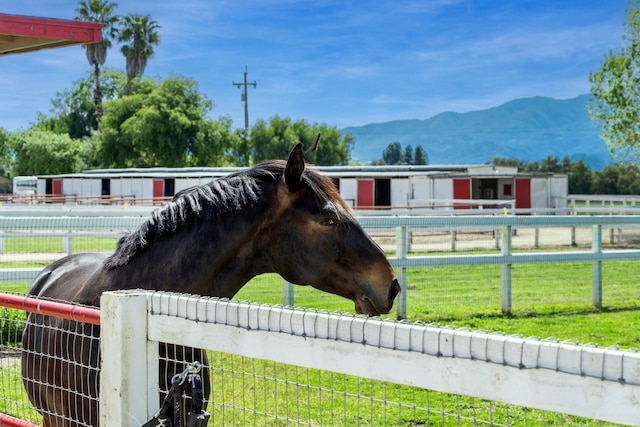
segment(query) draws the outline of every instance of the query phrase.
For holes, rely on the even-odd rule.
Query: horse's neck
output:
[[[127,265],[105,272],[108,277],[107,287],[114,289],[138,288],[180,292],[223,297],[232,297],[251,278],[266,271],[265,262],[254,242],[253,238],[260,227],[259,223],[244,221],[241,215],[230,214],[216,219],[216,225],[205,224],[155,242],[142,253],[134,257]]]

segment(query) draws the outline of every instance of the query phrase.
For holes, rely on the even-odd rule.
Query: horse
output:
[[[298,143],[291,151],[287,160],[273,160],[180,192],[172,200],[156,210],[136,229],[120,238],[114,254],[80,253],[67,256],[44,268],[31,285],[29,295],[99,307],[101,294],[106,291],[132,289],[171,291],[225,298],[231,298],[252,278],[263,273],[277,273],[291,283],[309,286],[353,300],[356,313],[372,316],[388,313],[400,289],[392,268],[381,248],[363,231],[331,179],[306,164],[302,143]],[[30,313],[23,334],[22,374],[29,399],[42,415],[45,426],[98,425],[99,348],[94,341],[76,335],[78,327],[67,321]],[[161,355],[182,360],[206,360],[204,350],[161,345]],[[168,390],[171,377],[185,366],[161,361],[159,381],[162,390]],[[82,324],[80,332],[89,337],[99,337],[99,327]],[[209,395],[209,374],[204,370],[205,398]]]

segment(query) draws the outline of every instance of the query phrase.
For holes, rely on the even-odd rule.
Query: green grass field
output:
[[[502,314],[500,303],[500,266],[437,267],[428,269],[420,268],[408,269],[407,320],[480,330],[545,338],[556,337],[561,340],[574,340],[581,343],[594,343],[601,346],[617,345],[623,348],[634,348],[640,343],[640,329],[631,327],[640,321],[640,287],[636,278],[640,278],[640,263],[632,261],[612,261],[604,264],[604,307],[599,309],[591,305],[590,263],[555,263],[540,265],[521,265],[513,268],[513,314]],[[294,286],[294,306],[333,312],[354,312],[354,307],[351,301],[304,286]],[[253,279],[236,295],[236,299],[275,305],[282,304],[282,279],[274,274],[266,274]],[[29,283],[4,283],[1,288],[2,292],[26,293]],[[11,265],[12,267],[38,266],[32,263]],[[384,317],[395,317],[393,312]]]
[[[4,239],[4,253],[18,253],[41,252],[62,252],[63,242],[62,237],[58,238],[46,237],[8,237]],[[118,238],[83,237],[73,237],[73,252],[110,251],[114,251],[116,247]]]
[[[612,261],[603,263],[604,308],[595,308],[591,303],[591,263],[560,263],[513,266],[513,314],[502,314],[500,302],[500,266],[438,267],[407,269],[407,312],[409,320],[470,329],[538,337],[634,349],[640,342],[640,330],[634,326],[640,322],[640,263],[631,261]],[[224,354],[211,354],[214,385],[210,409],[213,415],[210,425],[238,426],[243,425],[272,426],[289,425],[394,426],[525,425],[531,426],[556,425],[604,425],[598,422],[475,399],[290,366]],[[25,402],[17,367],[8,365],[0,358],[0,371],[9,372],[10,376],[0,375],[0,411],[19,414],[37,421],[38,415],[11,401]],[[236,299],[275,305],[282,304],[283,281],[277,275],[267,274],[255,278],[237,294]],[[308,287],[294,286],[296,307],[333,312],[353,312],[353,302]],[[23,316],[20,312],[5,309],[0,314],[1,337],[19,337],[14,320]],[[25,293],[29,283],[2,284],[1,292]],[[83,250],[102,250],[115,242],[107,240],[98,244],[88,242]],[[17,239],[6,249],[20,252],[24,243]],[[39,266],[32,263],[1,265],[7,267]],[[80,242],[74,242],[74,249],[79,249]],[[58,247],[56,243],[43,249]]]

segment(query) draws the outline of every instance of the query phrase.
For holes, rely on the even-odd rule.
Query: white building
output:
[[[484,165],[429,165],[425,166],[349,166],[317,167],[321,172],[334,179],[343,198],[352,206],[358,209],[413,207],[449,207],[466,208],[484,206],[509,206],[521,209],[537,209],[564,208],[568,190],[568,177],[563,174],[539,173],[522,173],[513,167]],[[239,168],[143,168],[139,169],[111,169],[87,171],[82,173],[72,174],[39,176],[37,194],[58,202],[93,203],[127,203],[136,204],[161,203],[181,190],[239,170]]]

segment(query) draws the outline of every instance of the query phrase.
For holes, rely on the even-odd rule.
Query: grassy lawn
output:
[[[591,301],[591,263],[555,263],[540,265],[520,265],[513,268],[513,313],[502,314],[500,295],[500,266],[441,267],[408,269],[407,315],[409,320],[468,329],[545,338],[554,337],[562,341],[575,341],[583,344],[592,343],[605,347],[616,345],[622,348],[636,348],[640,343],[640,329],[628,327],[640,323],[640,290],[635,279],[640,276],[640,263],[629,261],[613,261],[604,264],[603,308],[595,308]],[[294,306],[333,312],[354,312],[353,302],[304,286],[294,286]],[[277,305],[282,304],[282,280],[276,275],[269,274],[256,277],[237,294],[237,299]],[[394,312],[383,317],[395,318]]]
[[[4,253],[50,252],[63,252],[63,238],[41,237],[6,237],[4,240]],[[114,251],[116,247],[118,238],[86,237],[73,237],[72,243],[74,252]]]
[[[591,263],[559,263],[512,266],[513,314],[501,313],[500,283],[500,266],[481,266],[418,268],[407,270],[407,303],[409,320],[470,329],[538,337],[625,348],[636,348],[640,342],[640,329],[632,327],[640,322],[640,291],[636,278],[640,276],[640,263],[629,261],[604,262],[604,308],[595,308],[591,303]],[[239,426],[244,425],[273,426],[285,425],[440,426],[470,425],[474,422],[489,425],[604,425],[597,422],[476,399],[374,381],[219,353],[212,353],[210,363],[213,368],[213,390],[209,411],[214,414],[209,425]],[[237,294],[236,299],[275,305],[282,304],[283,280],[274,273],[256,277]],[[353,302],[308,287],[294,286],[295,306],[333,312],[353,312]],[[0,376],[0,412],[23,413],[23,409],[11,401],[25,402],[17,367],[8,365],[0,358],[0,370],[12,372],[10,377]],[[5,310],[0,316],[2,336],[20,336],[14,331],[7,335],[11,316],[22,316]],[[27,292],[29,283],[2,284],[1,292]],[[31,410],[27,416],[38,418]],[[393,312],[385,317],[394,318]]]
[[[604,264],[603,308],[595,308],[591,303],[591,263],[558,263],[514,266],[513,273],[513,313],[502,314],[500,296],[500,266],[441,267],[408,269],[407,315],[409,320],[479,330],[544,338],[555,337],[562,341],[569,340],[606,346],[618,345],[622,348],[634,348],[640,344],[640,329],[628,327],[640,323],[640,289],[635,278],[640,278],[640,263],[629,261],[612,261]],[[265,274],[253,279],[236,295],[236,299],[275,305],[282,305],[283,280],[276,274]],[[354,312],[353,302],[306,286],[294,286],[294,306],[333,312]],[[1,292],[26,293],[30,283],[5,283],[0,287]],[[31,263],[11,265],[16,267],[41,266]],[[395,318],[395,311],[383,317]]]

